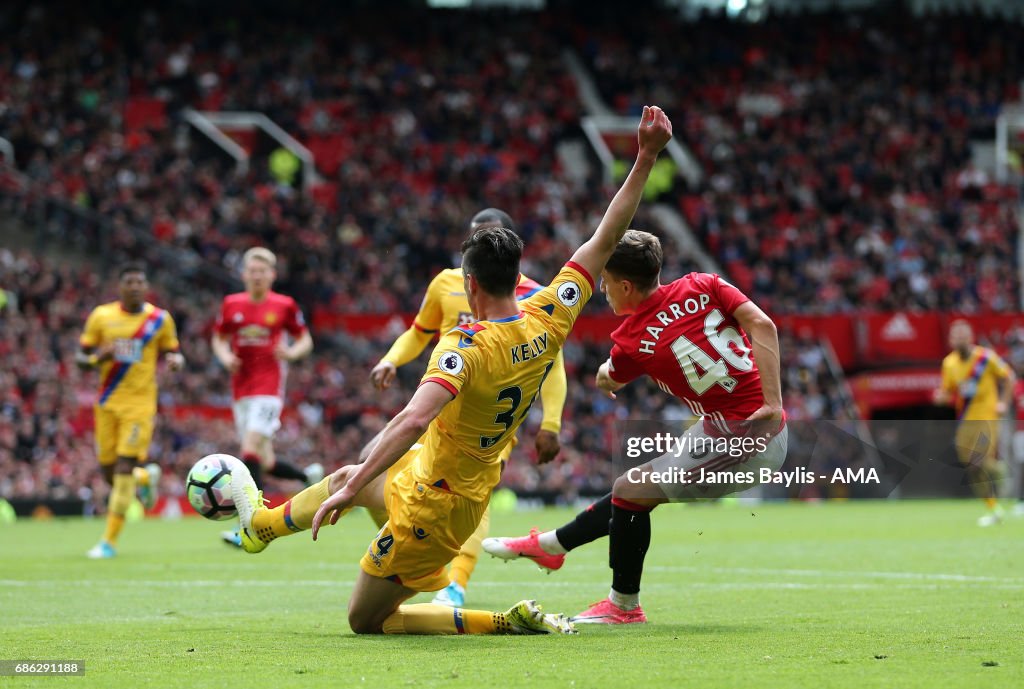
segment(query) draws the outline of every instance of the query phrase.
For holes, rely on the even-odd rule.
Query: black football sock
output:
[[[248,469],[259,491],[263,489],[262,478],[262,468],[259,457],[254,454],[248,454],[243,457],[243,461]]]
[[[277,461],[272,468],[268,470],[268,474],[278,478],[305,482],[307,478],[305,473],[293,465],[285,462]]]
[[[609,533],[610,542],[609,551],[609,564],[613,571],[612,590],[622,594],[639,594],[644,561],[651,539],[650,509],[616,497],[612,501],[612,515]]]
[[[565,550],[569,551],[603,537],[609,535],[609,526],[612,515],[612,495],[609,493],[583,510],[570,522],[557,529],[555,533],[558,540]]]

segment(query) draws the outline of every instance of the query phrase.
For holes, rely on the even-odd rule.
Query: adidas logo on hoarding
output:
[[[913,340],[916,336],[916,331],[904,313],[897,313],[881,328],[881,337],[886,340]]]

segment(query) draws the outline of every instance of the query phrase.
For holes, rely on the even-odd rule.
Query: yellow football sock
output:
[[[115,546],[124,524],[126,513],[130,506],[135,494],[135,478],[130,474],[115,474],[113,478],[113,485],[108,501],[108,514],[106,527],[103,540]]]
[[[386,619],[383,624],[384,634],[437,635],[472,634],[501,634],[512,633],[512,629],[506,618],[505,613],[475,610],[453,609],[449,607],[435,604],[400,605],[398,610]]]
[[[112,513],[108,513],[103,539],[105,541],[111,545],[116,545],[117,540],[125,522],[125,515],[117,515]]]
[[[462,546],[459,553],[451,562],[450,577],[451,581],[455,582],[465,589],[478,561],[482,545],[482,541],[487,535],[489,528],[489,505],[483,514],[477,528],[469,538]]]
[[[988,497],[984,499],[985,503],[989,510],[994,510],[997,505],[997,499],[994,497]]]
[[[268,543],[277,538],[306,530],[311,528],[313,519],[320,506],[329,496],[329,485],[330,477],[326,477],[318,483],[308,487],[283,504],[272,509],[258,509],[253,516],[253,527],[261,540]]]

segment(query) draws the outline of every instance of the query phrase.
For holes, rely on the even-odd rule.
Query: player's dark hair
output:
[[[658,285],[663,258],[663,252],[659,239],[651,233],[630,229],[623,236],[606,265],[606,271],[618,278],[628,280],[639,289],[645,291],[652,290]]]
[[[512,218],[504,210],[493,208],[487,208],[475,214],[471,220],[470,225],[470,231],[474,231],[482,227],[488,226],[503,227],[515,232],[516,228]]]
[[[523,243],[520,237],[511,230],[503,227],[486,226],[475,231],[462,245],[463,260],[462,265],[464,273],[473,276],[485,292],[493,296],[505,296],[513,293],[519,278]]]
[[[118,279],[123,279],[125,275],[132,273],[142,273],[145,277],[146,273],[146,269],[141,263],[133,262],[123,264],[119,269],[118,274]]]

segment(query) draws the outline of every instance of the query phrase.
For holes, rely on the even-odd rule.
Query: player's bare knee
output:
[[[255,454],[260,457],[262,464],[266,464],[268,457],[268,448],[270,440],[269,438],[255,431],[248,431],[243,439],[242,448],[243,454]]]
[[[631,500],[636,500],[642,497],[643,490],[646,483],[640,482],[634,479],[631,479],[630,474],[625,474],[618,477],[613,485],[612,496],[616,498]]]
[[[652,509],[670,501],[664,495],[659,487],[646,481],[631,480],[630,475],[626,474],[618,478],[613,486],[612,497],[616,499],[625,500],[639,506]]]
[[[381,623],[373,623],[362,618],[354,618],[350,615],[349,620],[350,627],[355,634],[379,634],[383,633],[383,628]]]
[[[374,610],[370,610],[363,608],[357,605],[350,605],[348,612],[348,622],[351,629],[355,634],[379,634],[383,633],[383,620],[377,619],[380,615]]]

